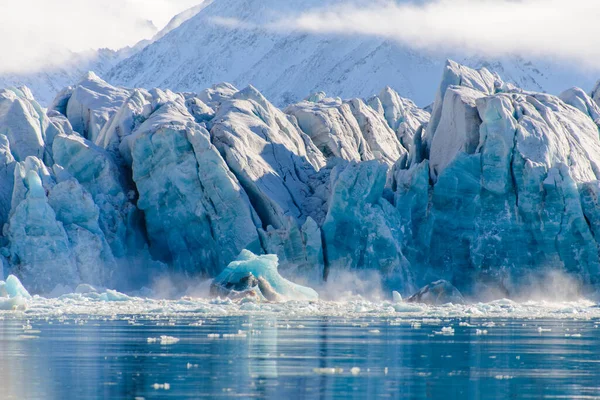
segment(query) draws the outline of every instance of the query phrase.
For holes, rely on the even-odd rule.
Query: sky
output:
[[[68,50],[76,52],[105,47],[115,49],[134,44],[153,35],[154,31],[152,24],[159,28],[163,28],[174,15],[201,2],[203,0],[0,0],[0,72],[17,72],[37,69],[41,64],[58,63]]]
[[[579,67],[600,68],[600,47],[597,42],[600,32],[600,0],[329,0],[338,5],[307,10],[299,9],[292,15],[285,15],[267,28],[274,29],[298,29],[311,33],[336,33],[350,35],[372,35],[393,39],[415,48],[439,51],[456,48],[479,55],[498,56],[515,54],[566,60]],[[0,72],[36,70],[42,65],[60,61],[67,51],[79,51],[103,47],[117,49],[152,36],[154,29],[149,21],[160,29],[177,13],[197,4],[203,0],[0,0]],[[235,21],[227,20],[228,25],[235,26]]]

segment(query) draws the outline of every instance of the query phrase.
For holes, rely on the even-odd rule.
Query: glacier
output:
[[[484,68],[478,71],[448,60],[433,105],[424,110],[388,86],[371,97],[340,99],[319,91],[280,109],[252,85],[240,89],[229,83],[220,83],[196,93],[113,86],[91,72],[59,93],[49,109],[40,106],[26,87],[0,91],[0,207],[2,276],[15,275],[32,294],[50,294],[58,287],[74,288],[82,284],[126,290],[138,289],[167,272],[193,279],[214,279],[244,263],[269,265],[267,283],[275,294],[289,297],[288,281],[327,292],[349,274],[364,280],[364,295],[383,289],[407,297],[430,282],[447,281],[465,296],[517,297],[532,282],[558,271],[575,278],[582,291],[595,291],[599,282],[600,188],[600,90],[569,89],[558,96],[524,90]],[[243,267],[260,281],[260,271]]]

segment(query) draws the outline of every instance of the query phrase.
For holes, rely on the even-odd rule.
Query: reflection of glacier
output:
[[[224,83],[196,94],[113,87],[92,74],[73,87],[61,91],[47,114],[24,88],[0,91],[0,223],[4,224],[2,239],[5,276],[14,272],[32,292],[49,292],[58,284],[139,285],[164,267],[189,275],[214,277],[244,249],[279,255],[281,273],[311,285],[345,270],[377,270],[387,284],[404,291],[431,278],[446,278],[467,292],[474,280],[512,291],[512,283],[553,268],[573,273],[584,283],[596,283],[600,266],[596,236],[600,232],[599,183],[600,166],[599,109],[593,98],[576,88],[557,96],[521,91],[485,70],[477,71],[448,62],[431,114],[388,88],[368,99],[336,100],[319,93],[281,111],[251,86],[241,90]]]

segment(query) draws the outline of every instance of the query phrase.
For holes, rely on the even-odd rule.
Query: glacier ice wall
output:
[[[529,279],[554,269],[571,274],[588,286],[599,283],[600,192],[600,113],[598,89],[590,95],[575,87],[558,96],[523,91],[484,69],[477,71],[448,61],[431,114],[388,87],[368,99],[335,100],[320,91],[280,111],[252,86],[239,90],[226,82],[197,93],[115,88],[92,74],[60,93],[50,109],[43,111],[25,88],[0,91],[0,222],[4,226],[0,242],[4,274],[15,274],[34,293],[50,292],[57,284],[75,286],[81,282],[103,286],[150,280],[157,270],[166,267],[186,276],[216,277],[243,251],[277,256],[280,274],[312,287],[348,272],[377,271],[386,286],[405,293],[437,279],[446,279],[468,295],[478,288],[493,288],[510,295]]]

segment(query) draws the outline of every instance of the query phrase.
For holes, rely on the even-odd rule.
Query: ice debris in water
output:
[[[278,257],[274,255],[266,255],[258,256],[247,250],[243,250],[239,257],[234,261],[214,280],[211,291],[214,295],[236,296],[243,295],[257,296],[271,301],[290,300],[318,300],[318,293],[313,289],[296,284],[283,278],[278,271]]]
[[[148,338],[147,341],[148,344],[160,343],[162,345],[172,345],[177,343],[181,340],[179,338],[168,336],[163,335],[158,338]]]
[[[455,330],[451,327],[444,327],[440,330],[442,331],[434,331],[434,334],[439,335],[450,336],[454,336]]]
[[[88,284],[81,284],[76,288],[74,293],[65,294],[59,297],[61,299],[83,299],[107,302],[126,302],[134,299],[134,298],[118,291],[110,289],[100,289]]]

